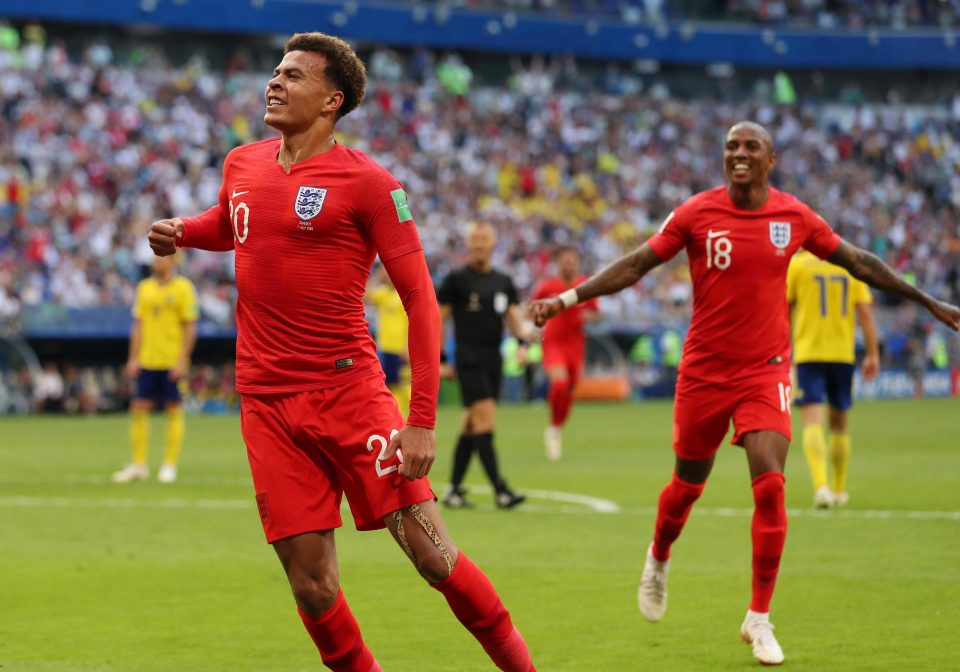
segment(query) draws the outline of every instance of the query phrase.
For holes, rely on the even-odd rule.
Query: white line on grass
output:
[[[189,508],[206,509],[245,509],[253,507],[253,499],[133,498],[10,496],[0,498],[0,508],[134,508],[179,509]],[[517,507],[516,511],[534,514],[579,513],[590,513],[621,514],[633,516],[656,516],[656,507],[631,507],[602,510],[596,507],[601,502],[616,506],[607,500],[569,493],[536,490],[526,493],[535,499],[543,499],[567,503],[558,505],[525,504]],[[819,511],[808,509],[788,509],[788,517],[822,519],[839,518],[880,520],[895,519],[960,521],[960,511],[913,511],[848,509],[831,511]],[[750,517],[754,513],[751,508],[700,507],[693,510],[693,515],[716,517]],[[470,489],[475,492],[482,492],[484,488],[477,486]],[[481,510],[491,509],[492,505],[476,507]],[[585,505],[587,500],[594,500],[594,506]]]

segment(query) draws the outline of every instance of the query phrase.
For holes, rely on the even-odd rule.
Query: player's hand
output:
[[[872,380],[876,378],[879,372],[880,366],[879,356],[875,355],[866,355],[863,360],[862,365],[862,376],[864,380]]]
[[[517,363],[522,366],[525,366],[529,365],[530,361],[528,346],[522,345],[518,347],[516,354]]]
[[[547,299],[543,299],[535,301],[531,304],[528,311],[536,326],[541,327],[551,318],[559,313],[563,310],[563,304],[559,297],[554,297]]]
[[[407,424],[393,437],[381,461],[389,460],[396,452],[400,460],[399,474],[409,480],[413,480],[425,477],[429,472],[435,459],[436,444],[434,430]]]
[[[930,311],[937,319],[945,324],[955,331],[960,331],[960,308],[946,302],[936,301],[930,307]]]
[[[454,367],[448,363],[444,362],[440,364],[439,373],[441,379],[454,379],[456,376],[456,371]]]
[[[125,377],[132,380],[136,378],[139,372],[139,367],[136,360],[128,360],[123,370],[123,373]]]
[[[188,367],[182,363],[178,363],[169,368],[168,376],[171,381],[176,381],[184,376]]]
[[[184,225],[180,218],[158,220],[152,223],[147,237],[151,248],[156,256],[168,256],[176,253],[176,239],[183,237]]]

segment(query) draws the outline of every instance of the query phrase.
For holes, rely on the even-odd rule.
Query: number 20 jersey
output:
[[[680,371],[685,377],[711,382],[722,382],[769,373],[788,364],[790,356],[789,321],[786,297],[786,279],[790,258],[801,246],[821,258],[829,257],[840,244],[840,239],[823,219],[795,197],[770,187],[766,204],[758,210],[741,210],[732,201],[725,187],[718,187],[692,196],[669,215],[658,232],[647,243],[664,262],[671,259],[682,249],[686,249],[692,277],[694,306],[690,328],[685,342]]]

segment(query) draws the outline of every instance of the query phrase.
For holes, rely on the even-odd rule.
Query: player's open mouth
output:
[[[280,99],[275,97],[269,97],[267,100],[267,106],[270,107],[283,106],[287,104]]]
[[[750,168],[749,164],[745,163],[734,163],[732,166],[732,175],[744,175],[749,173]]]

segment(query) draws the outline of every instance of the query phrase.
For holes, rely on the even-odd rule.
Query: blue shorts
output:
[[[179,388],[179,381],[169,379],[169,370],[157,370],[141,369],[138,376],[134,398],[140,400],[148,400],[157,404],[178,403],[182,400]]]
[[[831,407],[841,411],[846,411],[853,405],[852,385],[855,368],[853,364],[822,362],[797,363],[797,382],[799,394],[794,394],[797,405],[815,404],[828,402]]]
[[[395,385],[400,383],[400,374],[403,362],[399,353],[389,353],[380,351],[378,354],[382,368],[385,374],[385,381],[387,385]]]

